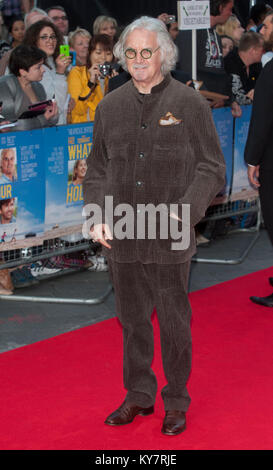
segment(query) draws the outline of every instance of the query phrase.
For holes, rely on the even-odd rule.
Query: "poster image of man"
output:
[[[6,148],[1,151],[0,164],[0,184],[4,184],[13,182],[17,180],[17,170],[16,166],[17,162],[16,153],[16,148]]]
[[[15,198],[8,198],[10,199],[0,200],[0,224],[10,224],[15,222],[17,220],[15,219],[16,205]]]

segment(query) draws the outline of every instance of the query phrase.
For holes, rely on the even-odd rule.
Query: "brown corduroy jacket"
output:
[[[186,250],[171,250],[172,238],[164,239],[127,239],[120,240],[115,237],[111,242],[112,249],[103,251],[112,259],[119,262],[134,262],[171,264],[185,262],[195,253],[194,226],[201,220],[211,202],[225,184],[225,165],[219,141],[208,104],[196,91],[175,80],[168,74],[160,84],[152,88],[151,94],[140,94],[131,80],[105,97],[97,107],[94,128],[92,149],[87,161],[88,167],[83,186],[85,204],[95,203],[103,209],[105,196],[112,196],[114,209],[119,204],[124,203],[131,204],[136,215],[139,204],[166,204],[169,210],[170,204],[190,204],[191,226],[190,245]],[[167,113],[171,113],[180,122],[169,125],[161,124]],[[122,217],[114,217],[114,226],[116,221]]]

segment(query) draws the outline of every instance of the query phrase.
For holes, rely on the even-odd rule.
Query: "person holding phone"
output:
[[[89,43],[91,39],[91,34],[86,30],[82,28],[77,28],[77,29],[69,33],[68,42],[70,47],[70,51],[74,51],[76,54],[76,64],[77,66],[86,65],[87,60]]]
[[[57,104],[59,113],[58,125],[67,124],[67,111],[68,95],[66,73],[71,61],[70,57],[60,53],[60,46],[64,43],[62,35],[56,26],[50,20],[41,20],[31,25],[28,29],[27,28],[23,44],[35,46],[45,52],[46,58],[43,77],[41,83],[46,91],[46,99],[55,100]]]
[[[2,101],[2,115],[6,121],[12,122],[17,120],[15,130],[25,130],[56,125],[58,118],[58,109],[56,103],[52,103],[46,108],[44,113],[38,116],[26,119],[19,118],[24,112],[28,111],[30,105],[46,99],[46,93],[44,88],[41,83],[45,70],[44,62],[47,56],[43,51],[34,46],[19,45],[13,50],[10,57],[9,66],[10,74],[0,78],[0,101]]]
[[[111,38],[106,35],[96,35],[90,40],[86,66],[77,66],[72,69],[68,76],[68,91],[75,102],[75,106],[71,113],[71,123],[85,122],[94,120],[95,113],[98,103],[102,100],[108,89],[109,75],[104,76],[99,67],[105,63],[113,63],[113,44]],[[110,77],[117,72],[109,70]]]

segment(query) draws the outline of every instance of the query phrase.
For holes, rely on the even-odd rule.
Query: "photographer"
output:
[[[86,66],[77,66],[72,69],[68,76],[68,91],[75,102],[75,106],[71,114],[71,123],[75,123],[93,121],[97,105],[102,99],[107,92],[109,78],[118,73],[112,69],[113,61],[113,47],[111,38],[106,35],[96,35],[91,40],[89,44],[88,54]]]

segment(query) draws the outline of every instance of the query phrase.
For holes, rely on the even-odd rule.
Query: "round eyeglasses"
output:
[[[161,47],[159,45],[154,51],[148,48],[145,48],[140,51],[140,54],[143,59],[150,59],[155,52]],[[133,59],[137,56],[137,52],[135,49],[131,48],[127,48],[124,53],[127,58],[129,59]]]

